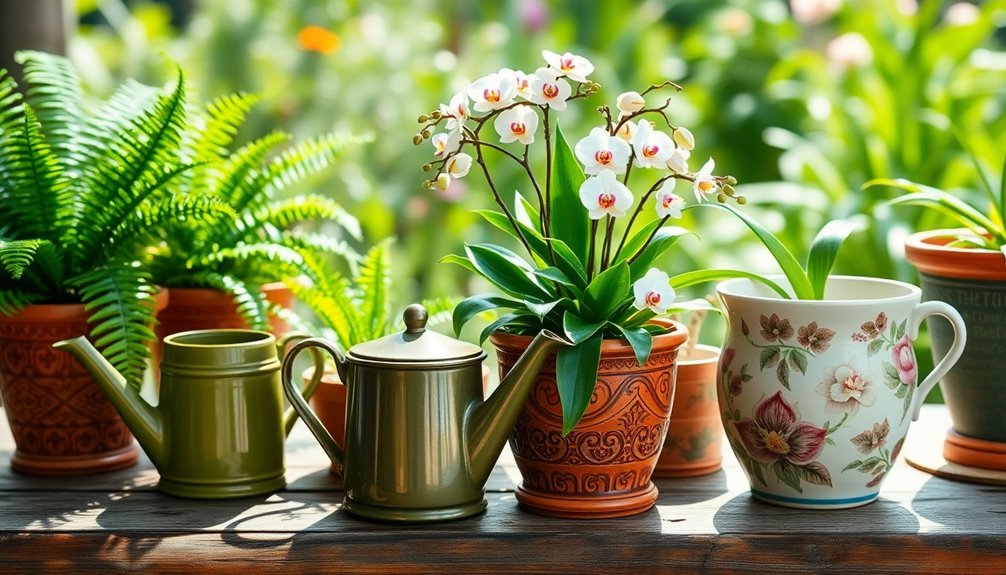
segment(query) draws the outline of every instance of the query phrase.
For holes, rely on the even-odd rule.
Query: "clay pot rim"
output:
[[[656,353],[660,351],[671,351],[683,345],[689,336],[687,326],[677,321],[661,318],[656,323],[675,326],[674,331],[654,337],[651,353]],[[526,349],[532,340],[532,336],[512,334],[496,330],[489,338],[494,346],[511,349]],[[601,355],[609,358],[616,357],[636,357],[633,348],[623,339],[603,339],[601,347]]]
[[[702,352],[691,355],[687,354],[685,347],[681,348],[676,362],[679,367],[700,365],[718,362],[720,356],[723,350],[720,347],[706,344],[698,344],[693,348],[697,352]]]
[[[755,294],[739,289],[739,286],[757,285],[760,289],[761,284],[747,278],[740,278],[723,281],[716,285],[716,292],[721,297],[731,297],[748,301],[763,302],[773,305],[814,308],[819,307],[837,307],[858,308],[869,305],[885,305],[921,299],[921,289],[917,286],[896,280],[867,276],[833,275],[828,277],[828,282],[849,283],[870,283],[880,286],[887,286],[901,291],[902,293],[886,297],[872,297],[840,299],[807,300],[793,299],[783,299],[773,292],[768,296]],[[784,288],[788,285],[784,276],[778,275],[769,275],[765,278],[778,283],[782,282]]]
[[[25,306],[22,310],[11,316],[0,315],[0,321],[9,322],[32,321],[32,322],[43,321],[49,322],[76,321],[87,318],[90,314],[85,309],[85,305],[81,303],[64,303],[60,304],[40,303]],[[161,312],[169,303],[169,290],[159,286],[154,295],[155,312]]]
[[[949,247],[945,246],[958,235],[970,233],[968,229],[942,229],[913,233],[905,239],[905,259],[923,273],[945,277],[994,281],[1006,281],[1006,260],[1001,252],[982,248],[969,248]]]
[[[203,299],[208,293],[214,295],[227,293],[223,291],[215,288],[197,287],[178,287],[166,286],[165,289],[169,291],[176,302],[192,299]],[[260,288],[264,293],[291,292],[293,291],[282,281],[263,283]],[[228,299],[231,296],[227,295]]]

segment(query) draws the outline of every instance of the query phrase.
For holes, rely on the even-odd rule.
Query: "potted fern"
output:
[[[1006,410],[1006,344],[1006,240],[1006,166],[995,179],[972,152],[971,158],[979,175],[981,189],[946,191],[905,180],[873,180],[864,187],[891,187],[905,193],[887,202],[891,206],[911,205],[922,206],[949,217],[962,228],[919,231],[905,239],[905,258],[918,269],[924,300],[939,299],[948,302],[960,311],[972,335],[957,368],[942,379],[940,386],[954,423],[944,442],[944,455],[948,460],[970,466],[1006,471],[1006,430],[1002,423]],[[939,357],[946,353],[953,340],[953,331],[946,322],[930,322],[933,355]]]
[[[70,355],[51,349],[52,342],[88,333],[112,364],[133,384],[140,382],[154,337],[152,326],[157,308],[164,306],[167,294],[156,292],[148,270],[137,262],[158,227],[180,220],[197,221],[216,215],[234,217],[224,202],[209,196],[185,196],[172,191],[172,185],[194,169],[194,164],[180,158],[186,122],[183,75],[179,69],[175,83],[159,90],[128,81],[96,111],[85,107],[77,74],[66,58],[26,51],[15,57],[23,64],[27,91],[24,99],[8,73],[0,69],[0,213],[4,214],[0,229],[0,391],[17,446],[11,465],[19,471],[43,474],[88,473],[129,466],[139,455],[128,431],[100,389]]]
[[[235,136],[258,97],[246,93],[220,97],[202,110],[182,141],[182,148],[196,166],[184,177],[172,183],[177,192],[187,197],[212,197],[231,205],[237,214],[193,221],[176,221],[160,230],[158,239],[147,252],[154,281],[170,290],[169,305],[159,317],[158,338],[181,331],[215,328],[246,328],[271,330],[280,336],[287,328],[269,308],[290,308],[293,294],[282,282],[284,277],[304,272],[304,254],[351,253],[346,243],[327,234],[306,232],[295,228],[309,221],[322,221],[337,229],[329,230],[359,238],[359,223],[332,199],[311,193],[284,198],[286,191],[296,183],[329,167],[346,145],[362,140],[348,135],[330,134],[284,147],[291,136],[278,130],[230,151]]]

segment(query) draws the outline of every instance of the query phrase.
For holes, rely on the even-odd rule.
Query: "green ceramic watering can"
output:
[[[286,344],[294,340],[304,340],[307,336],[293,335],[284,337],[278,346],[275,336],[259,331],[221,329],[184,332],[165,337],[158,407],[151,407],[83,336],[55,343],[54,347],[68,351],[78,359],[109,398],[161,475],[158,489],[175,496],[210,499],[239,497],[272,492],[285,486],[284,440],[296,421],[296,412],[284,406],[280,377],[280,357]],[[306,397],[312,395],[321,377],[317,377],[303,390]],[[324,358],[320,353],[315,353],[316,373],[323,372]]]
[[[383,521],[424,522],[450,520],[477,514],[486,508],[485,485],[544,362],[557,345],[568,342],[547,331],[542,331],[489,398],[483,401],[481,364],[486,355],[480,347],[426,330],[427,311],[415,304],[404,311],[406,331],[351,347],[346,355],[323,339],[309,339],[293,346],[283,363],[283,384],[288,398],[341,472],[345,491],[344,508],[353,514]],[[299,351],[319,347],[333,356],[341,379],[347,385],[345,445],[341,450],[297,389],[292,365]]]

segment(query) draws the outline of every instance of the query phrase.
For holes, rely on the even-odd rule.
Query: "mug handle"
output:
[[[325,368],[324,357],[318,350],[312,348],[311,351],[314,362],[314,370],[311,379],[301,392],[304,398],[310,400],[317,389],[324,375]],[[309,339],[312,335],[299,331],[291,331],[277,338],[277,354],[281,362],[286,360],[288,346]],[[292,406],[286,409],[283,414],[284,432],[288,436],[296,422],[297,416]]]
[[[912,421],[918,420],[921,408],[926,397],[934,386],[944,377],[960,358],[965,348],[967,337],[966,327],[963,319],[957,310],[945,302],[939,301],[928,301],[916,305],[909,315],[906,334],[913,342],[917,337],[922,322],[928,315],[940,315],[947,319],[951,324],[954,330],[954,340],[947,353],[934,367],[931,373],[918,385],[917,394],[913,400],[912,409]]]
[[[298,342],[289,351],[283,360],[281,372],[284,391],[293,408],[306,424],[335,465],[341,475],[343,473],[344,459],[343,451],[336,443],[315,413],[311,409],[307,401],[295,384],[295,377],[293,373],[294,362],[299,353],[308,348],[316,357],[316,374],[323,373],[323,360],[321,370],[317,367],[318,359],[323,357],[317,348],[328,352],[335,360],[342,376],[346,361],[344,356],[338,348],[322,338],[309,338]],[[349,379],[342,379],[346,385],[350,384]]]

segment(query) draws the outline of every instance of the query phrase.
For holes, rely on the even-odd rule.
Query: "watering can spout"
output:
[[[481,485],[485,484],[523,408],[524,401],[531,390],[544,363],[557,346],[572,344],[549,330],[544,330],[536,336],[527,349],[490,397],[475,408],[467,423],[466,433],[471,474],[474,483]]]
[[[101,354],[83,335],[75,338],[54,343],[53,348],[65,350],[76,357],[109,399],[155,466],[161,468],[164,463],[164,450],[160,412],[151,407],[114,367]]]

